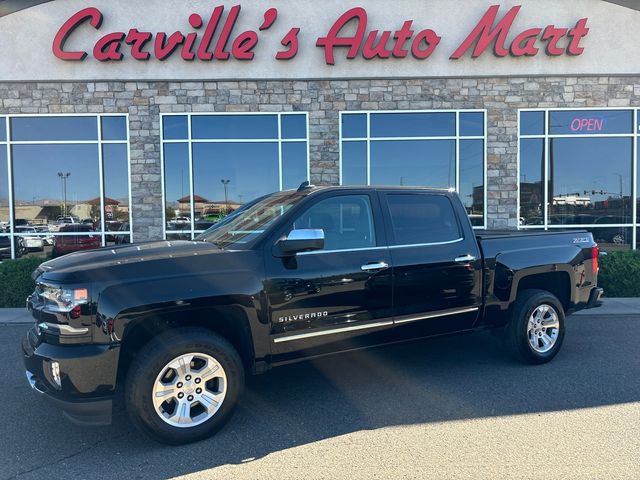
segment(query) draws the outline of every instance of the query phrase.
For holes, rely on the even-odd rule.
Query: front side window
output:
[[[376,242],[372,210],[369,195],[343,195],[320,201],[311,207],[293,222],[293,229],[320,229],[324,231],[326,251],[369,248],[376,246]]]
[[[411,112],[394,111],[390,112],[341,112],[341,183],[345,185],[393,185],[422,186],[457,190],[474,226],[481,227],[485,225],[486,117],[484,111],[445,111]]]
[[[391,245],[399,246],[433,244],[444,243],[460,240],[462,236],[455,212],[449,198],[443,195],[425,194],[389,194],[385,196],[388,208],[392,234]]]
[[[270,114],[174,114],[162,116],[162,153],[164,184],[165,226],[167,238],[191,239],[246,203],[266,194],[282,190],[296,189],[303,182],[309,180],[308,145],[308,122],[306,113],[274,113]]]
[[[637,162],[634,146],[637,135],[634,128],[634,118],[637,113],[632,109],[623,109],[595,110],[572,110],[520,111],[520,165],[519,223],[521,228],[559,228],[576,227],[589,228],[598,244],[608,249],[629,248],[633,245],[634,209],[634,199],[637,195],[634,177],[634,166]]]
[[[41,116],[10,116],[2,118],[0,141],[0,234],[9,234],[11,246],[11,256],[15,258],[24,255],[54,256],[117,243],[131,242],[129,179],[128,131],[126,115],[45,115]],[[2,256],[8,258],[6,250]]]

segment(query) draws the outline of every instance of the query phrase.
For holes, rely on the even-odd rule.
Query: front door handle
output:
[[[377,262],[379,263],[374,263],[366,264],[361,267],[361,270],[367,272],[383,270],[389,268],[388,264],[384,262]]]
[[[456,260],[453,260],[457,263],[467,263],[474,262],[476,259],[476,257],[472,255],[468,254],[466,255],[460,256],[454,259]]]

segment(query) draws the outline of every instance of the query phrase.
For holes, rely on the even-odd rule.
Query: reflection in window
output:
[[[47,257],[99,247],[103,245],[131,242],[127,119],[125,115],[88,115],[82,116],[49,115],[45,116],[11,117],[7,120],[11,126],[11,136],[6,143],[0,143],[0,233],[13,233],[13,237],[9,237],[9,247],[14,257],[31,254]],[[12,169],[12,185],[8,184],[7,171],[10,162]]]
[[[485,178],[486,128],[484,111],[454,111],[408,112],[341,112],[341,185],[399,185],[454,189],[458,191],[474,226],[481,227],[485,225],[486,193]]]
[[[414,245],[449,242],[458,240],[462,237],[457,220],[457,216],[449,199],[443,195],[421,194],[389,194],[385,196],[389,211],[392,227],[393,238],[391,242],[392,245]]]
[[[293,223],[293,229],[322,229],[325,237],[325,251],[374,247],[376,243],[372,211],[369,197],[365,195],[344,195],[320,201],[305,212]]]
[[[638,185],[634,185],[634,144],[637,140],[632,128],[633,110],[569,110],[549,111],[548,139],[525,125],[520,125],[520,131],[528,137],[520,139],[520,225],[529,228],[561,228],[567,226],[581,226],[589,229],[600,246],[610,250],[633,247],[633,224],[638,221],[633,216],[634,203],[638,206]],[[520,112],[522,122],[525,118],[529,123],[535,114],[539,118],[545,118],[545,111]]]
[[[205,230],[242,205],[266,194],[279,190],[296,189],[309,178],[307,115],[303,113],[274,113],[270,114],[214,114],[162,115],[162,121],[164,190],[166,235],[168,239],[191,239],[200,232]]]

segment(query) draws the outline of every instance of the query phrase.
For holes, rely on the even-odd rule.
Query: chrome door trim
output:
[[[475,312],[479,310],[479,307],[471,307],[467,308],[444,312],[403,318],[393,321],[396,325],[429,319],[448,316],[467,313]]]
[[[445,245],[457,243],[461,242],[465,239],[461,237],[457,239],[449,241],[438,242],[428,243],[413,244],[405,245],[390,245],[389,248],[392,249],[410,248],[419,247],[425,247],[432,246]]]
[[[343,327],[334,329],[304,333],[274,338],[274,343],[280,343],[308,338],[323,336],[342,333],[367,329],[389,326],[393,325],[394,321],[383,321],[381,322],[371,323],[360,325],[356,325],[348,327]]]
[[[315,255],[324,254],[334,253],[355,252],[367,251],[386,250],[390,248],[386,246],[381,246],[379,247],[370,247],[349,249],[327,250],[323,250],[307,252],[303,252],[296,254],[299,256]]]

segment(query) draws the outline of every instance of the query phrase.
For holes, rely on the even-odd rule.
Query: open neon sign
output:
[[[580,132],[584,131],[593,132],[599,132],[603,131],[606,125],[606,120],[601,117],[578,117],[573,120],[570,125],[571,132]]]

